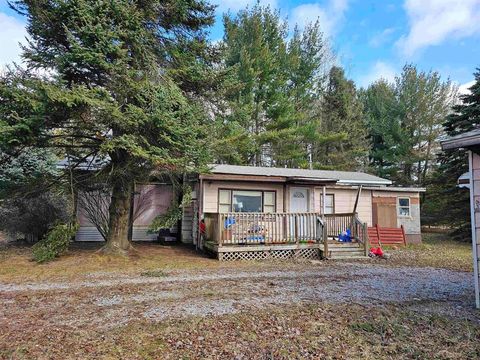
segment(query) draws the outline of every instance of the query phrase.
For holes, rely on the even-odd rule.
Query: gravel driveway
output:
[[[278,264],[266,267],[253,265],[240,271],[230,268],[199,271],[178,271],[154,276],[107,274],[91,274],[80,281],[69,283],[43,282],[39,283],[15,284],[0,283],[0,327],[24,328],[34,320],[40,325],[86,325],[98,329],[112,328],[140,318],[155,321],[174,317],[220,315],[284,304],[325,302],[332,303],[357,303],[369,306],[376,306],[388,303],[402,303],[406,306],[424,309],[426,303],[444,304],[437,311],[471,317],[473,300],[472,273],[430,268],[388,267],[377,264],[368,264],[341,262],[320,262],[315,264]]]

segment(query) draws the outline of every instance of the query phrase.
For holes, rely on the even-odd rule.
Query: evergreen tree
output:
[[[401,146],[404,156],[400,159],[399,170],[397,174],[398,183],[406,185],[412,184],[424,186],[426,177],[432,166],[435,154],[439,149],[438,139],[442,131],[442,124],[449,112],[456,94],[449,80],[443,82],[437,72],[419,72],[414,65],[405,65],[401,75],[396,77],[395,86],[399,107],[403,142]]]
[[[320,98],[325,65],[328,61],[328,47],[325,42],[318,22],[310,25],[302,32],[296,28],[291,39],[287,39],[287,23],[281,20],[278,13],[257,4],[253,9],[241,11],[236,17],[228,16],[224,18],[225,30],[224,45],[224,64],[231,74],[226,95],[228,105],[222,120],[223,130],[230,143],[235,156],[225,157],[223,150],[219,160],[248,164],[274,166],[308,166],[308,153],[311,142],[317,138],[315,123],[319,121],[312,106],[313,101]]]
[[[438,158],[439,166],[431,176],[427,189],[425,203],[422,209],[422,221],[427,224],[446,225],[455,228],[454,235],[461,240],[470,239],[470,218],[469,195],[468,189],[458,187],[458,179],[463,173],[468,172],[468,161],[466,151],[459,149],[441,151]],[[461,103],[453,106],[453,111],[447,118],[444,124],[445,133],[449,136],[454,136],[480,126],[480,69],[476,69],[475,78],[475,84],[469,89],[470,93],[460,97]]]
[[[288,69],[289,77],[287,89],[290,101],[294,110],[293,124],[297,129],[297,141],[289,144],[279,143],[284,147],[283,152],[285,158],[295,159],[285,164],[295,167],[313,167],[312,158],[313,146],[321,142],[325,143],[333,140],[319,131],[321,116],[321,110],[316,104],[322,99],[328,75],[328,69],[331,65],[331,55],[329,47],[322,35],[319,21],[307,25],[302,32],[296,26],[292,37],[288,44]]]
[[[273,11],[269,8],[264,8],[257,4],[253,9],[240,11],[236,17],[225,15],[224,20],[225,36],[224,34],[225,51],[224,56],[225,66],[233,72],[232,85],[227,95],[230,111],[226,119],[228,128],[237,127],[248,133],[249,143],[246,147],[247,153],[242,154],[242,162],[251,163],[257,165],[265,165],[270,161],[271,141],[275,136],[274,124],[276,120],[287,119],[292,111],[284,90],[287,80],[287,74],[285,70],[287,25],[280,20],[278,12]]]
[[[402,154],[402,147],[397,146],[403,141],[399,118],[398,103],[396,99],[394,86],[386,81],[382,79],[369,86],[366,90],[362,90],[360,96],[364,105],[364,109],[365,121],[368,128],[369,138],[371,145],[371,149],[369,154],[371,170],[379,176],[391,179],[395,178],[397,171],[397,163]]]
[[[328,141],[319,141],[314,145],[313,160],[316,167],[328,168],[342,170],[363,170],[366,168],[369,146],[366,129],[363,118],[363,109],[362,104],[357,94],[355,85],[352,81],[345,78],[343,69],[336,67],[332,67],[329,74],[329,78],[327,88],[323,99],[320,103],[321,109],[321,121],[319,129],[317,131],[325,137]]]
[[[385,176],[400,185],[414,185],[425,186],[427,176],[435,165],[435,158],[439,148],[438,138],[442,132],[442,124],[449,112],[456,93],[450,81],[442,81],[438,72],[427,72],[418,71],[414,65],[406,65],[400,75],[396,77],[392,85],[383,80],[373,84],[362,93],[365,117],[373,149],[370,153],[370,164],[379,176]]]
[[[26,146],[57,148],[59,155],[77,159],[74,167],[93,157],[108,159],[108,165],[101,170],[112,190],[109,214],[109,228],[105,250],[111,252],[123,252],[129,248],[128,231],[133,182],[145,180],[154,170],[157,174],[187,171],[201,167],[208,159],[208,133],[204,126],[208,120],[201,99],[204,90],[213,84],[209,64],[211,59],[205,39],[205,28],[214,22],[214,8],[201,0],[180,1],[176,0],[140,2],[121,0],[83,1],[37,1],[25,0],[12,3],[13,8],[27,17],[30,42],[23,50],[23,56],[30,69],[37,69],[49,75],[42,77],[20,71],[7,73],[0,81],[0,145],[5,153],[14,154],[16,149]]]

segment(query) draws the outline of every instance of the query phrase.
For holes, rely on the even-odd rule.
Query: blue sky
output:
[[[469,84],[473,79],[473,73],[476,67],[480,67],[480,0],[302,0],[261,0],[261,4],[267,4],[279,10],[282,16],[287,19],[292,27],[296,22],[300,27],[319,18],[323,29],[337,55],[337,62],[345,68],[348,77],[352,78],[360,86],[365,86],[381,77],[392,80],[406,62],[414,63],[423,70],[437,70],[444,78],[448,78],[460,85]],[[0,65],[19,60],[19,51],[18,42],[25,38],[24,20],[9,10],[5,0],[0,0]],[[256,0],[211,0],[217,4],[217,23],[211,30],[212,41],[223,37],[222,13],[228,11],[233,13],[247,6],[252,6]]]

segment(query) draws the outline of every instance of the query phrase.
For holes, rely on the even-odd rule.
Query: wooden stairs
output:
[[[377,225],[372,227],[368,227],[368,234],[369,242],[372,246],[387,245],[406,245],[406,239],[405,232],[403,226],[399,228],[393,228],[381,227]]]
[[[339,260],[344,259],[364,259],[368,258],[364,249],[363,245],[356,242],[348,242],[328,241],[328,254],[324,254],[324,248],[323,244],[320,245],[320,249],[322,253],[322,257],[325,257],[329,259]]]

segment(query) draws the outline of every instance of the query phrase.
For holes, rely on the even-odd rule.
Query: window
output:
[[[410,216],[410,199],[408,198],[398,198],[398,215],[407,217]]]
[[[274,213],[275,211],[275,201],[276,199],[275,192],[267,191],[263,193],[264,202],[263,200],[263,212],[268,213]]]
[[[262,192],[258,191],[233,191],[233,212],[262,212]]]
[[[326,194],[325,199],[325,213],[328,214],[333,214],[335,211],[335,205],[334,194]],[[321,204],[323,210],[323,195],[321,195]]]
[[[219,190],[218,205],[219,212],[257,212],[274,213],[276,209],[275,202],[276,204],[276,193],[273,191],[262,191],[240,190]]]
[[[218,199],[219,207],[219,212],[223,213],[227,212],[231,212],[231,191],[229,190],[219,190],[219,201]]]

